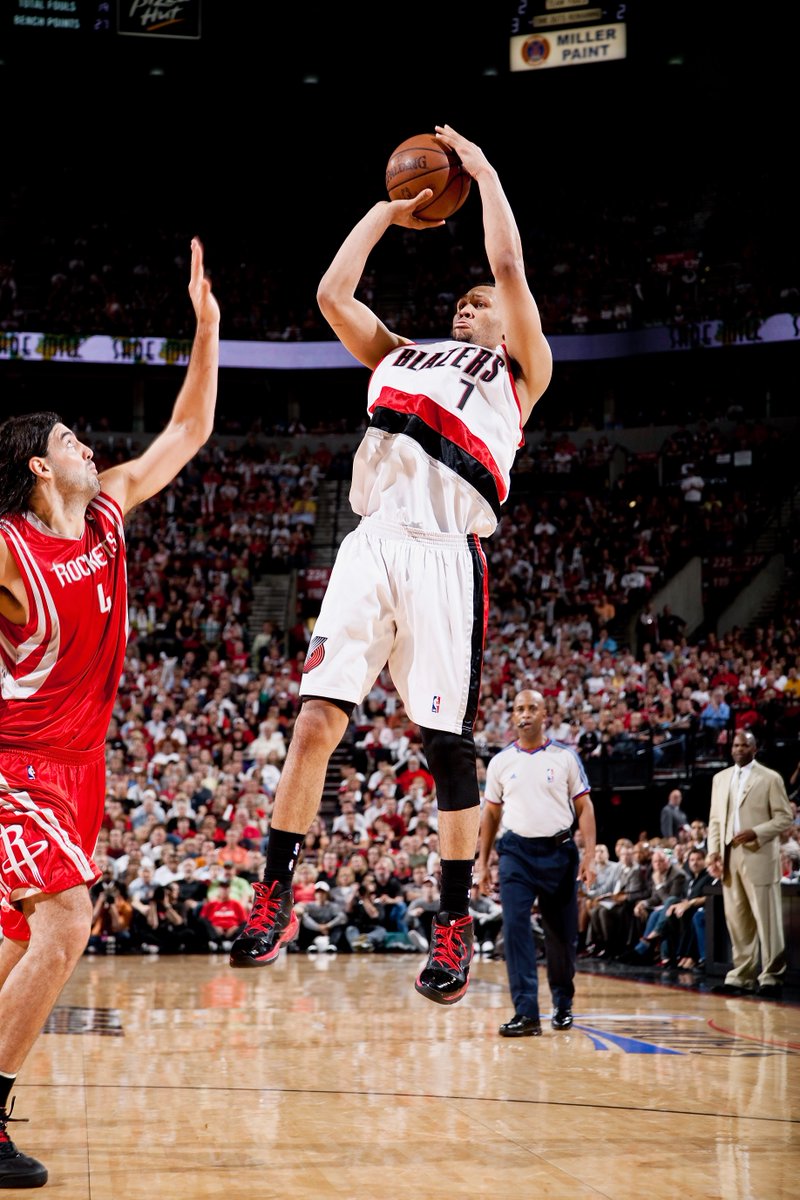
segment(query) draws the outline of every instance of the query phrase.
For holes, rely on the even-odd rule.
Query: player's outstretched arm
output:
[[[125,513],[165,487],[206,442],[212,433],[218,385],[220,310],[204,271],[203,248],[198,238],[191,242],[191,276],[188,290],[194,309],[197,323],[189,364],[169,422],[163,431],[140,457],[105,471],[100,477],[102,488],[117,500]]]
[[[317,298],[320,311],[340,341],[356,359],[372,370],[390,350],[410,340],[392,332],[355,294],[371,251],[392,223],[418,229],[434,228],[445,223],[423,221],[413,215],[413,210],[431,189],[426,189],[411,200],[381,201],[375,204],[355,226],[345,240],[319,283]]]
[[[503,309],[505,329],[505,342],[509,355],[520,365],[521,377],[516,380],[524,425],[536,403],[549,385],[552,374],[552,352],[543,334],[539,311],[527,281],[521,238],[515,217],[496,171],[481,148],[459,134],[449,125],[435,126],[436,138],[454,151],[479,187],[482,205],[486,254]]]

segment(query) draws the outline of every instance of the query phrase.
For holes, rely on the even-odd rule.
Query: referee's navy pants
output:
[[[547,976],[554,1008],[572,1006],[577,949],[577,875],[579,859],[578,849],[571,838],[556,846],[550,838],[524,838],[507,830],[498,841],[500,899],[503,911],[504,949],[511,996],[516,1014],[535,1018],[539,1016],[537,963],[537,952],[531,918],[533,904],[537,900],[545,941]]]

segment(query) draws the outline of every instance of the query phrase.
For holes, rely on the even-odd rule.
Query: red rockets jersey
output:
[[[368,410],[372,420],[354,459],[350,499],[354,511],[363,516],[375,516],[437,532],[489,535],[496,529],[501,507],[509,494],[510,472],[518,449],[523,441],[520,406],[504,346],[490,349],[449,339],[437,343],[403,345],[388,353],[372,373],[368,391]]]
[[[83,535],[76,539],[56,535],[31,513],[0,518],[0,530],[23,578],[28,600],[29,618],[26,626],[15,625],[0,614],[0,744],[50,748],[79,752],[95,750],[104,744],[122,670],[128,635],[128,613],[124,529],[121,508],[111,497],[101,492],[88,506]]]

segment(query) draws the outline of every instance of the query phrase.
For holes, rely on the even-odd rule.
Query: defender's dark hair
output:
[[[50,433],[57,424],[62,423],[62,418],[54,412],[41,412],[10,417],[0,425],[0,516],[24,512],[28,509],[30,498],[36,479],[28,465],[31,457],[46,455]]]

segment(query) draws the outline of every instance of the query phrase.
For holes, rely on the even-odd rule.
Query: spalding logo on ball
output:
[[[433,196],[413,212],[419,219],[436,221],[448,218],[462,206],[469,194],[471,179],[455,152],[444,146],[432,134],[421,134],[409,138],[396,147],[387,163],[385,181],[390,200],[410,199],[426,188],[432,188]]]

